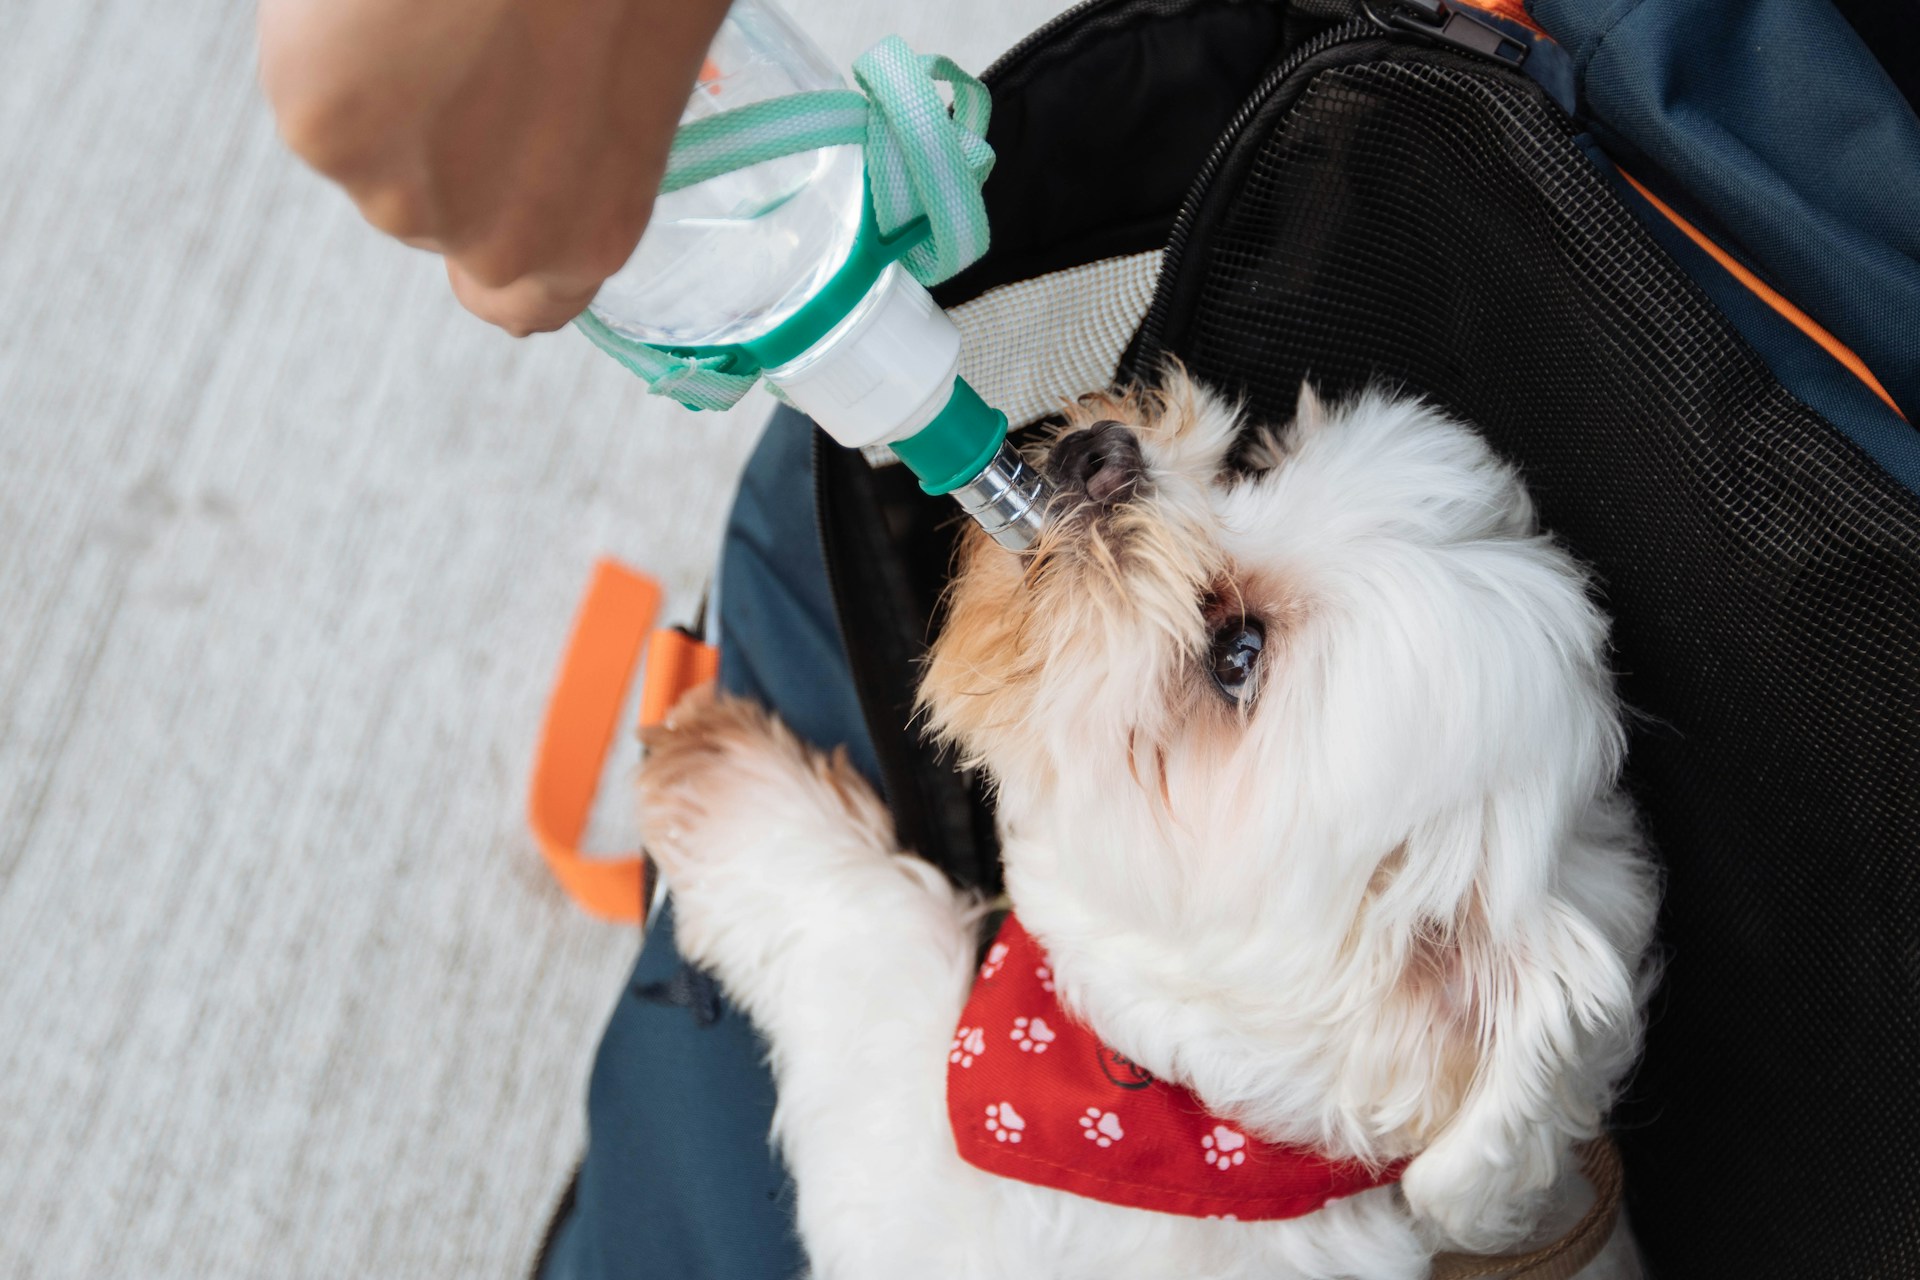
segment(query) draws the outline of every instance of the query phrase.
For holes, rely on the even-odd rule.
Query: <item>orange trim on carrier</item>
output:
[[[1898,415],[1905,421],[1905,414],[1860,357],[1837,338],[1731,256],[1623,169],[1616,165],[1616,171],[1655,209],[1760,300],[1825,350]]]
[[[1544,37],[1548,34],[1535,21],[1527,11],[1524,0],[1457,0],[1461,5],[1513,21]]]

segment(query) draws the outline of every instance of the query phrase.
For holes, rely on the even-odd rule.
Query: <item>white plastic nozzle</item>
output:
[[[782,365],[764,370],[765,377],[842,445],[855,448],[907,439],[926,427],[947,404],[957,374],[960,343],[958,331],[923,287],[896,263],[887,268],[858,305],[805,353]]]

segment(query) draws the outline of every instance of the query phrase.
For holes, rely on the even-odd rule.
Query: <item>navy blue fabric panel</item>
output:
[[[675,949],[670,905],[653,921],[630,984],[615,1007],[597,1054],[588,1092],[588,1151],[579,1173],[573,1210],[551,1247],[542,1280],[653,1280],[664,1275],[697,1280],[781,1280],[802,1273],[803,1260],[793,1228],[791,1183],[768,1139],[774,1104],[774,1086],[762,1059],[762,1043],[746,1019],[718,996],[709,979],[687,968]]]
[[[1833,356],[1754,295],[1623,180],[1591,138],[1580,139],[1599,169],[1609,176],[1622,202],[1634,211],[1657,241],[1693,278],[1763,360],[1784,387],[1864,449],[1887,472],[1912,490],[1920,493],[1920,431],[1893,412]]]
[[[1920,412],[1920,121],[1864,43],[1827,0],[1535,0],[1533,16],[1572,53],[1584,114],[1612,154],[1665,197],[1672,186],[1684,213],[1705,212],[1705,227],[1759,274],[1860,355],[1911,419]]]
[[[617,1004],[595,1060],[588,1096],[588,1153],[579,1175],[572,1212],[555,1232],[541,1280],[784,1280],[805,1268],[792,1222],[792,1184],[769,1140],[775,1093],[758,1035],[705,976],[687,966],[675,950],[671,904],[651,924],[631,982]],[[729,524],[721,576],[721,685],[776,709],[807,740],[841,746],[870,779],[878,774],[838,631],[816,527],[811,482],[811,427],[797,412],[780,409],[746,470]]]
[[[846,745],[851,761],[868,779],[878,779],[879,770],[847,659],[826,571],[813,505],[812,428],[806,417],[783,405],[773,416],[763,441],[744,474],[727,533],[720,577],[721,641],[720,685],[775,709],[803,740],[822,746]]]

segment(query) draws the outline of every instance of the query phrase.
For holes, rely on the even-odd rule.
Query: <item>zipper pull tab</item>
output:
[[[1508,36],[1493,24],[1464,6],[1454,7],[1442,0],[1388,0],[1388,12],[1384,17],[1369,0],[1362,0],[1361,8],[1372,22],[1383,30],[1403,30],[1427,37],[1439,43],[1492,59],[1511,67],[1521,66],[1530,51],[1525,44]]]

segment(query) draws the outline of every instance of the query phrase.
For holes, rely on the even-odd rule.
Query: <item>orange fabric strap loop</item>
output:
[[[673,707],[687,691],[713,681],[718,675],[719,654],[716,648],[679,629],[669,628],[655,631],[648,645],[638,724],[643,728],[662,723]]]
[[[644,921],[646,876],[643,856],[596,857],[579,848],[636,662],[647,653],[641,724],[657,723],[687,689],[715,676],[718,652],[682,632],[667,629],[649,634],[663,598],[659,584],[610,558],[597,562],[553,689],[535,759],[528,803],[529,825],[548,867],[567,895],[588,913],[611,922],[637,924]]]

